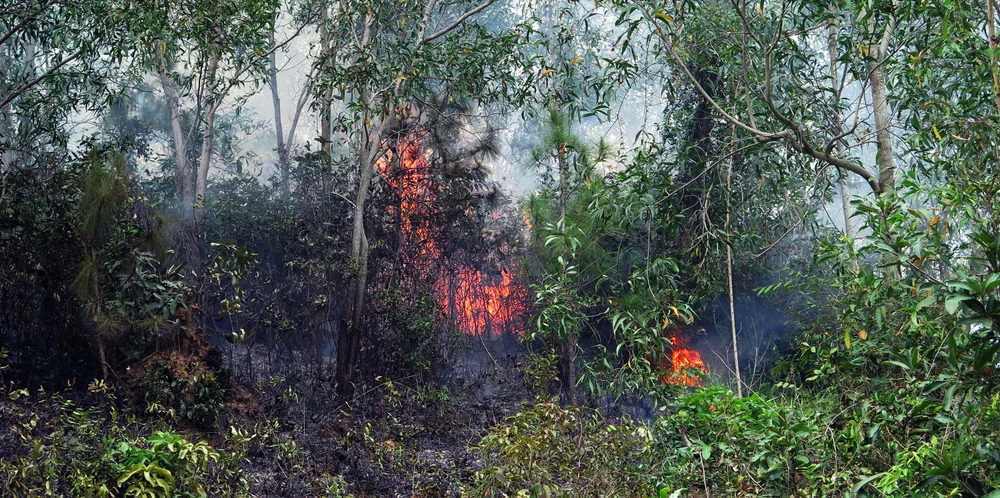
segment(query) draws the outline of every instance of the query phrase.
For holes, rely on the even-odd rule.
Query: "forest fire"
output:
[[[437,195],[430,171],[430,163],[417,135],[412,134],[399,141],[400,161],[394,161],[391,153],[379,163],[379,167],[388,184],[400,195],[399,205],[388,208],[398,218],[402,242],[410,247],[403,265],[412,265],[433,272],[433,288],[448,317],[464,332],[471,335],[495,337],[507,332],[519,332],[526,312],[527,289],[517,280],[510,269],[504,268],[497,272],[485,271],[451,259],[443,253],[435,236],[439,231],[432,216]]]
[[[665,381],[675,385],[698,386],[702,385],[702,377],[708,373],[700,354],[697,350],[686,347],[685,342],[679,335],[673,334],[670,339],[673,345],[671,356],[672,373],[664,376]]]

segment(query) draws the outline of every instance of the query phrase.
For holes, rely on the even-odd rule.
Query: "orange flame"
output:
[[[675,385],[698,386],[702,385],[702,377],[708,373],[700,354],[697,350],[691,349],[686,347],[683,340],[676,334],[671,336],[670,340],[673,345],[671,356],[672,370],[671,374],[664,376],[664,381]]]
[[[435,230],[430,217],[437,195],[429,169],[430,165],[418,135],[412,134],[399,141],[400,158],[397,171],[392,171],[393,158],[390,152],[377,165],[390,187],[399,192],[401,199],[398,207],[390,207],[390,213],[398,216],[402,242],[415,251],[409,251],[403,266],[412,264],[420,268],[431,268],[438,264],[444,269],[437,274],[433,287],[446,314],[466,334],[494,336],[507,332],[519,332],[527,312],[527,290],[510,269],[504,268],[497,274],[470,267],[459,262],[451,262],[444,256],[434,236]]]

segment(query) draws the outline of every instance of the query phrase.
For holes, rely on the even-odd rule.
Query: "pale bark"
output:
[[[883,192],[892,192],[895,188],[895,171],[891,132],[891,125],[890,110],[888,106],[884,67],[887,57],[889,44],[893,36],[896,21],[894,16],[890,16],[879,41],[869,46],[869,57],[868,64],[874,118],[876,127],[878,180]],[[870,33],[875,31],[871,28]]]
[[[214,150],[214,121],[223,97],[222,95],[213,95],[209,97],[203,114],[201,150],[198,165],[195,190],[196,202],[205,203],[207,190],[207,179]],[[208,64],[205,77],[208,86],[214,82],[220,59],[220,54],[213,54]],[[200,221],[206,212],[203,204],[196,212],[196,220]]]
[[[359,166],[359,183],[354,201],[352,225],[352,236],[350,257],[351,275],[342,312],[342,320],[338,335],[338,357],[337,382],[338,392],[344,400],[353,394],[354,384],[353,374],[360,346],[361,329],[364,318],[364,300],[367,288],[368,258],[369,250],[364,215],[365,208],[375,170],[375,164],[382,151],[381,138],[385,128],[385,121],[380,120],[369,133]]]
[[[322,174],[322,191],[324,195],[329,189],[329,171],[332,164],[332,106],[333,90],[332,86],[328,85],[324,89],[320,101],[320,141],[324,166]],[[330,67],[329,59],[332,55],[332,42],[331,34],[327,25],[329,18],[328,8],[323,6],[320,22],[320,37],[321,55],[324,59],[323,69]]]
[[[158,69],[158,74],[170,116],[171,131],[174,143],[174,155],[176,170],[176,188],[180,212],[182,220],[193,220],[193,209],[195,197],[194,193],[191,168],[187,156],[187,142],[180,120],[180,106],[178,94],[174,81],[162,54]]]
[[[843,175],[840,175],[838,179],[841,202],[844,219],[844,234],[849,243],[853,244],[855,237],[854,229],[851,224],[852,210],[850,203],[850,198],[851,194],[849,185]]]
[[[6,196],[6,187],[7,175],[17,160],[16,145],[12,132],[14,125],[12,118],[13,114],[9,105],[0,108],[0,147],[2,147],[2,154],[0,154],[0,202]],[[6,77],[8,72],[6,61],[2,51],[0,51],[0,77]]]
[[[828,51],[830,62],[830,75],[834,98],[834,129],[839,130],[843,129],[843,120],[840,114],[839,106],[841,101],[841,89],[839,81],[837,37],[837,25],[834,19],[830,24],[828,30]],[[844,220],[844,234],[848,241],[853,245],[854,233],[851,224],[850,188],[842,171],[838,173],[838,183]],[[830,5],[829,10],[835,17],[836,12],[834,7]],[[843,146],[842,142],[836,145]]]
[[[893,154],[892,139],[890,131],[891,124],[889,106],[888,108],[884,71],[880,62],[874,60],[869,62],[870,71],[869,76],[876,129],[877,145],[878,180],[883,192],[893,191],[895,187],[895,171]]]
[[[290,166],[289,157],[286,151],[282,119],[281,102],[278,88],[276,60],[276,52],[272,51],[269,58],[269,84],[274,112],[274,121],[276,137],[276,151],[278,155],[278,162],[281,175],[282,190],[283,196],[287,199],[290,194]],[[274,37],[272,33],[271,38],[271,45],[274,46]]]
[[[743,385],[739,361],[739,352],[736,327],[734,304],[734,293],[732,273],[732,249],[731,242],[727,237],[726,244],[727,262],[727,283],[730,318],[730,325],[731,329],[734,370],[737,387],[737,394],[738,398],[743,398]],[[727,169],[726,218],[725,223],[727,234],[730,230],[730,214],[731,204],[730,199],[732,190],[731,180],[734,155],[730,155]],[[735,125],[732,129],[733,140],[735,138]]]

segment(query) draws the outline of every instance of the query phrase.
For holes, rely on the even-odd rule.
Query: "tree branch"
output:
[[[28,21],[26,18],[22,22],[12,28],[5,34],[0,38],[0,46],[4,43],[14,34],[22,29]],[[39,9],[39,13],[51,7],[60,2],[60,0],[51,0],[50,2],[44,5]],[[4,11],[3,14],[6,14],[12,11]]]
[[[444,28],[434,33],[423,38],[419,43],[426,43],[445,35],[452,31],[462,24],[464,21],[480,12],[493,4],[497,0],[486,0],[485,2],[465,13],[452,23]]]
[[[745,123],[722,108],[708,93],[689,70],[674,48],[671,41],[664,32],[662,26],[656,23],[646,6],[637,4],[643,15],[654,27],[657,35],[665,44],[666,51],[675,61],[687,78],[706,101],[729,122],[739,128],[752,134],[762,141],[784,140],[793,150],[847,171],[851,172],[863,178],[877,195],[883,190],[877,178],[870,172],[860,165],[832,155],[826,152],[821,152],[812,147],[799,128],[786,117],[777,112],[772,102],[765,100],[774,116],[792,129],[778,132],[767,132]]]
[[[83,49],[81,48],[52,67],[46,72],[34,79],[26,83],[7,96],[0,104],[0,108],[4,108],[16,98],[45,79],[51,76],[64,65],[77,58],[82,54]]]

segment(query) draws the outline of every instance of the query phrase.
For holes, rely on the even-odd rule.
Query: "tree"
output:
[[[347,400],[354,390],[354,370],[360,348],[368,273],[368,236],[365,217],[369,193],[378,162],[385,154],[387,133],[418,115],[416,108],[431,101],[430,95],[445,94],[458,98],[466,96],[493,103],[511,88],[512,68],[517,61],[513,54],[519,37],[514,32],[490,30],[482,26],[469,26],[466,21],[489,7],[493,0],[469,8],[458,2],[390,2],[375,0],[322,6],[322,57],[317,61],[318,75],[315,85],[320,101],[322,131],[320,140],[326,151],[332,150],[334,122],[344,132],[342,139],[357,167],[357,182],[351,209],[352,224],[349,257],[350,279],[341,307],[342,318],[338,333],[338,360],[336,380],[339,394]],[[343,100],[344,108],[335,121],[327,110],[332,99]]]
[[[532,152],[533,165],[542,170],[543,181],[557,192],[557,220],[554,226],[539,226],[538,231],[548,247],[555,239],[566,238],[568,243],[555,245],[563,251],[557,250],[554,258],[558,263],[552,282],[537,288],[536,293],[541,310],[536,319],[536,328],[549,335],[548,340],[555,343],[559,364],[559,376],[565,401],[573,405],[577,404],[576,387],[576,365],[577,339],[583,316],[584,301],[579,297],[579,283],[573,283],[579,278],[576,257],[580,241],[572,237],[595,235],[578,233],[580,227],[568,225],[567,211],[570,199],[579,184],[585,181],[589,183],[589,176],[595,174],[594,166],[608,159],[608,146],[602,140],[595,149],[589,146],[572,133],[569,118],[552,102],[544,124],[541,142]]]
[[[108,337],[116,331],[117,325],[114,317],[107,312],[101,291],[102,265],[99,255],[117,228],[117,219],[128,194],[124,179],[125,171],[124,159],[120,154],[112,160],[111,167],[106,169],[101,158],[96,154],[91,158],[92,164],[84,179],[84,185],[79,212],[79,233],[87,242],[88,250],[81,270],[73,284],[76,294],[85,306],[85,310],[95,329],[99,352],[99,359],[103,378],[108,379],[108,369],[105,344]]]
[[[132,195],[129,183],[130,177],[124,154],[117,152],[107,152],[94,148],[88,156],[89,167],[84,175],[76,216],[77,232],[83,243],[85,253],[78,272],[70,287],[83,306],[84,316],[95,335],[102,377],[108,379],[107,345],[119,334],[131,328],[147,331],[152,335],[134,342],[149,345],[149,339],[156,339],[161,327],[176,319],[177,312],[183,307],[188,289],[181,283],[174,267],[162,272],[161,266],[167,255],[164,218],[146,207],[143,199]]]
[[[723,2],[693,3],[686,11],[679,2],[671,11],[639,2],[626,2],[620,24],[631,27],[645,22],[651,31],[648,41],[654,46],[653,50],[667,57],[681,76],[690,82],[718,115],[761,144],[781,143],[795,152],[863,179],[876,195],[894,190],[896,175],[886,81],[888,72],[894,65],[893,39],[900,16],[898,4],[882,1],[868,7],[850,4],[846,11],[829,11],[810,2],[783,2],[773,5],[755,7],[744,1],[734,0],[727,4]],[[728,102],[716,96],[689,66],[688,54],[691,47],[703,46],[702,35],[714,38],[714,52],[739,85],[738,95]],[[840,81],[817,77],[829,63],[824,61],[830,52],[818,49],[824,28],[829,26],[839,29],[838,44],[851,46],[839,52],[848,75],[866,83],[852,105],[854,118],[846,124],[830,117],[843,115],[849,108],[843,100]],[[865,124],[872,121],[875,131],[878,151],[876,165],[866,166],[850,152],[867,142]],[[700,15],[710,11],[716,16],[713,29],[696,33],[686,27],[687,17]],[[863,95],[870,92],[868,115],[862,112]],[[853,23],[832,23],[834,17],[852,16]],[[854,46],[863,45],[860,56],[855,54]],[[719,32],[728,33],[720,39],[714,36]]]
[[[122,60],[135,52],[129,48],[134,45],[126,32],[119,28],[121,19],[121,4],[115,1],[31,0],[9,5],[0,10],[0,203],[5,200],[7,193],[7,178],[13,169],[37,165],[38,158],[48,153],[59,152],[68,140],[68,118],[76,111],[97,109],[114,99],[119,68],[107,60]]]
[[[277,53],[275,40],[273,32],[269,40],[271,48],[268,63],[268,83],[271,93],[274,112],[274,123],[276,139],[276,149],[278,156],[278,165],[281,178],[283,196],[287,201],[290,195],[291,184],[292,153],[294,149],[295,134],[298,127],[299,119],[311,93],[310,89],[313,79],[313,75],[309,75],[306,80],[305,87],[301,89],[292,114],[291,123],[286,131],[283,125],[282,109],[278,81]],[[276,18],[281,13],[275,13]]]
[[[282,46],[273,44],[274,14],[278,5],[277,0],[234,0],[222,2],[157,2],[152,5],[129,6],[130,27],[145,48],[141,55],[142,66],[154,72],[162,90],[169,115],[178,208],[181,220],[181,254],[186,263],[197,265],[199,259],[193,231],[204,214],[209,173],[215,152],[216,117],[220,109],[233,97],[232,91],[248,84],[255,87],[266,78],[265,66],[270,54]],[[238,107],[241,96],[235,100]]]

